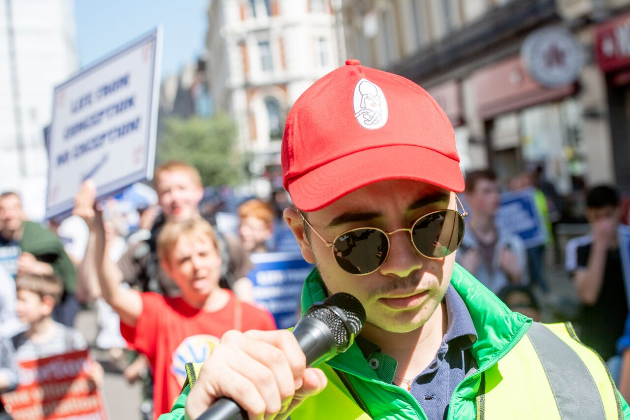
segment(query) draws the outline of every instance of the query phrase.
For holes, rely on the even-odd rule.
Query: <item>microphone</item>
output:
[[[299,321],[294,329],[293,333],[306,357],[307,366],[314,366],[346,351],[352,344],[366,322],[366,313],[360,301],[350,294],[341,292],[329,297],[322,302],[313,304]],[[231,399],[224,397],[215,401],[197,420],[243,420],[248,418],[247,413]]]

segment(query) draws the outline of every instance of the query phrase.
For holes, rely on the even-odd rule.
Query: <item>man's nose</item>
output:
[[[423,262],[421,255],[416,250],[410,240],[410,235],[408,231],[400,231],[389,235],[390,245],[389,255],[380,269],[381,273],[385,275],[394,275],[403,278],[422,268]]]

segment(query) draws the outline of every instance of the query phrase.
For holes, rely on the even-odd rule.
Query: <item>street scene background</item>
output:
[[[480,247],[464,242],[457,261],[472,272],[487,263],[489,269],[479,278],[511,308],[545,322],[573,322],[578,330],[595,325],[605,312],[617,326],[606,343],[584,341],[599,350],[616,380],[621,372],[623,326],[629,311],[630,266],[621,233],[630,215],[630,0],[220,0],[169,1],[0,0],[0,193],[14,193],[19,197],[20,219],[34,222],[55,234],[76,271],[76,283],[82,282],[81,265],[88,240],[88,227],[79,216],[47,218],[50,179],[49,132],[56,106],[54,89],[160,27],[161,58],[155,71],[158,75],[153,154],[151,168],[177,161],[196,169],[204,192],[193,206],[223,236],[235,238],[248,255],[273,254],[270,270],[280,270],[286,276],[276,288],[265,289],[258,275],[263,264],[244,273],[254,288],[241,297],[271,312],[279,328],[295,323],[299,292],[286,296],[297,275],[310,271],[280,214],[292,203],[282,186],[281,145],[287,114],[298,97],[318,79],[354,58],[363,65],[398,74],[422,86],[442,108],[453,127],[463,174],[483,173],[460,197],[470,215],[467,228]],[[153,418],[151,370],[124,341],[111,342],[98,340],[108,313],[98,296],[82,296],[76,292],[76,315],[61,323],[79,330],[92,356],[104,368],[100,392],[110,419]],[[156,220],[168,218],[156,180],[144,180],[101,198],[119,246],[117,258],[146,238]],[[602,274],[605,293],[590,300],[576,284],[576,272],[589,269],[590,244],[605,237],[616,266]],[[19,253],[14,239],[1,236],[11,219],[0,198],[0,267],[16,278]],[[523,252],[511,246],[495,251],[498,234],[515,236]],[[11,336],[29,329],[23,319],[10,328],[2,317],[1,335]],[[242,206],[254,199],[269,214],[254,222],[259,212]],[[502,272],[509,286],[493,289],[491,277]],[[261,231],[257,244],[247,249],[248,236]],[[64,296],[75,293],[74,283],[64,280]],[[605,196],[589,193],[605,185]],[[226,287],[242,293],[229,280]],[[485,232],[493,239],[484,243]]]

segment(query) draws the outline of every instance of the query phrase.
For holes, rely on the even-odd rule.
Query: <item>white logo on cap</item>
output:
[[[353,101],[355,117],[361,126],[367,129],[378,129],[383,127],[387,121],[388,117],[388,108],[384,93],[379,87],[366,79],[360,79],[355,88]]]

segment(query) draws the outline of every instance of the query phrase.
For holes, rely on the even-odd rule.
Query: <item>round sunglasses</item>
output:
[[[410,228],[402,228],[390,232],[386,232],[378,228],[366,227],[351,229],[340,234],[331,242],[326,241],[313,227],[299,210],[298,212],[310,229],[333,251],[333,255],[337,263],[342,269],[351,274],[360,276],[370,274],[378,270],[387,259],[391,246],[389,236],[399,232],[409,232],[411,241],[415,249],[423,256],[430,259],[441,259],[453,253],[460,246],[465,230],[464,218],[468,215],[458,197],[454,196],[463,213],[456,210],[448,209],[433,211],[422,216],[415,221]]]

